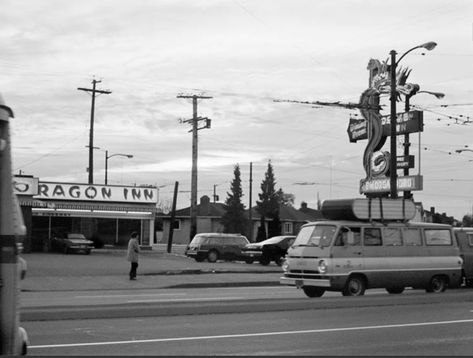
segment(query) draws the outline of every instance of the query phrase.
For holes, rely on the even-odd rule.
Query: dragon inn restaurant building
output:
[[[89,239],[100,242],[106,245],[123,246],[127,245],[131,231],[137,231],[140,235],[140,246],[150,248],[156,242],[155,229],[156,205],[158,201],[158,188],[151,186],[126,186],[44,182],[31,176],[14,176],[14,189],[21,207],[27,232],[23,245],[25,252],[38,251],[48,251],[49,239],[52,235],[64,232],[71,232],[82,233]]]

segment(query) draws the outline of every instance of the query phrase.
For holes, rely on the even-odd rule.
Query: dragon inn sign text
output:
[[[55,183],[45,182],[38,183],[38,195],[34,198],[41,199],[66,200],[85,201],[127,202],[130,203],[157,203],[158,199],[158,191],[156,187],[115,186],[76,184]]]

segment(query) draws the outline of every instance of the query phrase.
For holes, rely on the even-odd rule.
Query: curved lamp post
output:
[[[458,149],[456,150],[455,151],[455,152],[460,153],[466,151],[473,152],[473,149]]]
[[[110,155],[109,157],[108,152],[108,150],[106,150],[105,153],[105,185],[108,185],[108,159],[109,159],[115,156],[120,156],[129,158],[133,158],[133,155],[127,154],[118,153]]]
[[[391,106],[390,123],[391,129],[390,133],[391,137],[391,143],[390,150],[391,154],[390,165],[390,197],[394,199],[398,197],[397,190],[397,153],[396,130],[396,100],[397,96],[396,89],[396,68],[399,63],[407,54],[416,49],[420,48],[424,48],[430,51],[435,48],[437,44],[434,42],[428,42],[411,48],[407,51],[396,61],[396,51],[392,50],[390,53],[391,57],[390,76],[390,102]]]

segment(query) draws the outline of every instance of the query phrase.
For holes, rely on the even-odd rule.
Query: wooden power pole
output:
[[[92,89],[84,88],[78,88],[76,89],[92,93],[92,99],[91,110],[90,121],[89,148],[89,156],[88,179],[88,184],[93,184],[93,152],[94,148],[93,144],[94,134],[94,121],[95,103],[95,99],[96,93],[103,94],[111,94],[111,91],[103,90],[96,90],[96,84],[102,82],[97,80],[93,79],[92,83],[93,87]]]
[[[178,95],[177,98],[183,98],[192,99],[193,107],[193,115],[192,119],[186,120],[182,122],[187,123],[191,123],[193,128],[189,131],[192,132],[192,164],[191,187],[191,203],[190,214],[191,220],[190,237],[189,241],[196,235],[197,231],[197,171],[198,149],[198,137],[197,132],[201,129],[210,128],[211,120],[205,117],[197,117],[197,109],[198,99],[209,99],[213,98],[209,96],[193,95]],[[198,122],[205,120],[205,126],[201,127],[198,127]]]

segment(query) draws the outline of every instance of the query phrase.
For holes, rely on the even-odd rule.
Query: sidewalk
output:
[[[283,270],[273,263],[267,266],[263,266],[258,263],[249,264],[238,262],[219,261],[215,263],[203,262],[198,262],[183,255],[183,248],[173,248],[172,253],[168,253],[163,245],[155,250],[143,251],[140,256],[138,271],[138,278],[135,282],[128,279],[129,264],[126,260],[126,251],[122,249],[96,249],[89,255],[67,255],[60,253],[33,253],[21,255],[27,262],[28,268],[25,280],[21,282],[22,291],[58,291],[131,289],[213,287],[278,285]]]

